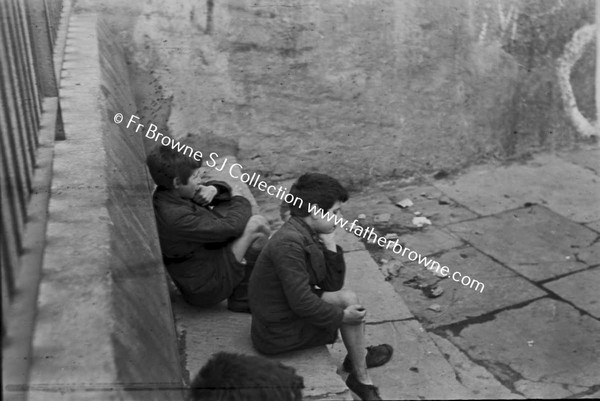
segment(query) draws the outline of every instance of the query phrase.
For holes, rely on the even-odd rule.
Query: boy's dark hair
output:
[[[291,216],[305,217],[309,215],[308,204],[317,205],[325,211],[329,211],[336,201],[344,202],[348,200],[348,192],[336,179],[327,175],[318,173],[307,173],[298,178],[290,190],[290,194],[294,195],[294,199],[298,198],[302,199],[302,202],[295,202],[289,204],[290,212]]]
[[[295,369],[260,356],[253,356],[221,352],[214,355],[201,369],[192,382],[189,396],[191,401],[201,400],[212,401],[301,401],[302,397],[303,379],[295,373]]]
[[[171,189],[173,188],[173,178],[178,177],[182,184],[186,185],[194,170],[202,166],[202,160],[198,161],[189,156],[169,147],[158,144],[151,151],[148,155],[146,161],[151,175],[156,185]],[[181,143],[186,144],[187,140],[182,140]]]

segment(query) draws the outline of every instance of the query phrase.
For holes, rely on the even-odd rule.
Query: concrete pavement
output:
[[[479,397],[502,396],[536,398],[590,397],[600,391],[599,314],[597,295],[600,285],[600,177],[600,161],[598,148],[590,147],[559,154],[541,154],[522,164],[477,166],[456,177],[397,188],[392,181],[367,188],[344,205],[346,217],[351,220],[361,213],[367,214],[366,226],[373,225],[380,235],[397,233],[401,243],[461,273],[485,283],[484,292],[476,291],[448,278],[437,278],[419,264],[370,244],[366,247],[380,265],[398,263],[402,265],[398,277],[391,277],[391,283],[457,374],[460,383]],[[440,286],[445,292],[438,298],[430,299],[407,281],[415,278],[426,284]],[[419,229],[411,223],[416,213],[431,219],[432,225]],[[394,204],[407,197],[414,202],[409,208],[401,209]],[[390,221],[375,223],[376,215],[390,213]],[[490,391],[483,376],[500,386]],[[406,381],[409,376],[401,374],[397,380]],[[437,303],[438,311],[429,308]]]
[[[339,242],[345,250],[348,272],[346,287],[355,290],[368,310],[367,338],[369,344],[390,343],[395,347],[394,357],[387,365],[370,370],[385,399],[528,398],[591,397],[600,390],[599,340],[597,333],[600,327],[597,293],[600,277],[598,252],[600,187],[594,148],[558,155],[542,154],[525,163],[505,166],[478,166],[457,177],[406,186],[393,182],[380,183],[353,195],[344,206],[345,217],[351,221],[362,213],[367,214],[363,227],[373,226],[379,235],[398,233],[401,243],[459,272],[486,284],[482,293],[448,278],[438,278],[419,265],[340,229],[336,232]],[[339,340],[328,349],[334,360],[329,360],[317,349],[315,356],[287,355],[284,362],[297,367],[309,385],[307,396],[313,399],[348,399],[348,390],[325,391],[328,385],[339,386],[342,381],[330,375],[336,370],[343,380],[346,376],[339,368],[346,352]],[[187,364],[191,374],[218,348],[253,353],[245,332],[230,337],[214,336],[197,326],[185,328]],[[275,227],[281,225],[278,200],[256,191],[255,196],[261,211]],[[443,287],[444,294],[431,300],[420,290],[403,284],[416,277],[424,283]],[[209,312],[211,331],[231,324],[227,311]],[[416,213],[431,219],[432,225],[418,228],[411,222]],[[397,276],[385,277],[384,266],[395,263],[401,265]],[[404,198],[412,199],[413,205],[405,210],[394,204]],[[432,304],[438,304],[439,311],[431,309]],[[233,316],[238,322],[247,316]]]

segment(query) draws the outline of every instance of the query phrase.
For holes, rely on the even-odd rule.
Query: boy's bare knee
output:
[[[359,299],[355,292],[351,290],[343,290],[341,291],[340,292],[340,296],[345,306],[355,305],[360,303]]]
[[[261,232],[255,234],[256,237],[252,243],[250,247],[250,249],[259,251],[262,250],[268,241],[269,236]]]
[[[267,219],[263,216],[259,215],[253,215],[248,221],[246,225],[246,231],[248,234],[252,234],[260,232],[268,235],[270,231],[269,226]]]

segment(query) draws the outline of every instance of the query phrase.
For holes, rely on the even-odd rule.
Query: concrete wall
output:
[[[33,346],[33,355],[28,397],[29,401],[58,399],[89,400],[182,400],[183,376],[172,312],[151,203],[151,187],[146,169],[142,138],[113,123],[113,116],[117,111],[127,116],[136,111],[123,50],[118,44],[118,32],[111,31],[108,24],[94,12],[77,10],[70,18],[60,92],[63,111],[66,140],[56,143],[46,245]]]
[[[107,208],[112,221],[111,230],[111,264],[114,283],[112,300],[117,324],[112,339],[117,357],[116,362],[119,380],[124,383],[138,384],[152,390],[149,394],[138,394],[139,399],[166,399],[165,389],[182,381],[174,322],[151,202],[153,186],[145,165],[145,153],[142,139],[121,126],[112,123],[112,117],[117,111],[127,115],[134,113],[136,109],[129,83],[129,76],[124,54],[113,33],[101,19],[98,25],[98,36],[102,77],[101,87],[106,100],[106,113],[104,121],[104,142],[107,158],[106,174],[109,183]]]
[[[155,75],[172,101],[169,129],[175,136],[200,131],[207,137],[230,138],[238,143],[240,161],[246,168],[276,179],[290,177],[306,170],[323,171],[342,177],[347,184],[361,184],[375,178],[415,175],[444,169],[453,170],[490,158],[511,159],[536,151],[569,147],[582,139],[564,113],[555,65],[575,29],[594,21],[592,0],[557,1],[551,0],[386,0],[279,1],[231,0],[215,2],[212,32],[206,35],[206,1],[173,0],[166,3],[156,0],[144,5],[145,18],[139,20],[135,27],[136,62]],[[571,82],[582,111],[590,120],[594,120],[593,85],[594,50],[591,45],[573,70]]]

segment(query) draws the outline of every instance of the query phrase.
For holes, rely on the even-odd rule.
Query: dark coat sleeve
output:
[[[309,283],[309,275],[306,268],[306,254],[302,244],[294,241],[284,241],[273,253],[275,267],[283,288],[284,293],[290,307],[294,313],[312,324],[319,327],[329,327],[333,324],[341,327],[343,316],[343,310],[342,308],[324,301],[313,292]]]
[[[177,233],[190,241],[196,241],[204,243],[208,243],[223,242],[241,236],[244,230],[246,225],[252,214],[251,204],[248,200],[240,196],[232,196],[228,208],[228,212],[226,216],[220,216],[204,208],[200,208],[194,212],[182,213],[174,218],[172,226]]]

